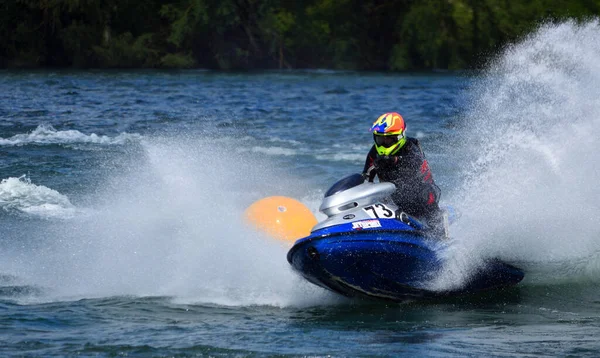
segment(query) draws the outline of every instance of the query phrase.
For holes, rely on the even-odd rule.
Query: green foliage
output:
[[[359,33],[360,22],[359,15],[354,11],[360,1],[344,0],[321,0],[315,2],[312,6],[308,6],[306,10],[307,17],[306,36],[307,41],[304,45],[319,53],[323,54],[322,61],[329,67],[340,69],[354,69],[358,67],[359,53],[358,39],[356,35]]]
[[[450,1],[444,0],[427,0],[413,6],[399,26],[400,30],[399,37],[404,40],[395,46],[390,65],[391,68],[400,70],[420,67],[454,69],[465,67],[466,63],[464,56],[471,51],[472,38],[473,34],[471,24],[473,20],[473,10],[465,1],[457,0]]]
[[[161,67],[168,68],[176,68],[180,69],[187,68],[191,68],[195,66],[195,62],[191,55],[187,54],[181,54],[177,53],[175,54],[168,54],[162,57],[160,61]]]
[[[322,67],[340,69],[378,70],[451,69],[475,67],[505,44],[527,34],[543,21],[581,20],[600,14],[600,0],[304,0],[299,1],[269,0],[0,0],[0,67],[80,67],[121,68],[125,67],[166,68],[183,68],[198,67],[222,69],[285,68]]]
[[[167,4],[162,7],[159,14],[171,21],[171,32],[168,38],[168,41],[176,46],[182,46],[186,38],[196,30],[207,24],[209,20],[207,7],[203,0],[193,0],[180,3],[178,7],[174,4]]]
[[[64,52],[71,61],[70,65],[74,67],[86,67],[94,60],[92,48],[87,45],[94,42],[94,38],[98,35],[94,29],[95,28],[78,21],[73,21],[69,26],[63,29],[58,33],[58,37],[61,41]]]
[[[158,52],[151,48],[153,34],[145,34],[135,38],[128,32],[112,39],[105,46],[94,46],[92,50],[99,60],[98,67],[113,68],[121,68],[158,67],[161,62]]]

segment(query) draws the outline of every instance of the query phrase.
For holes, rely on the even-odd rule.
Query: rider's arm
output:
[[[437,203],[439,199],[441,193],[439,187],[435,184],[431,170],[423,152],[419,142],[415,139],[415,164],[419,163],[418,164],[418,174],[423,184],[426,185],[427,190],[425,194],[427,198],[427,205]]]
[[[365,179],[371,182],[373,181],[376,174],[375,164],[375,160],[377,156],[377,153],[374,145],[373,145],[367,156],[362,174]]]

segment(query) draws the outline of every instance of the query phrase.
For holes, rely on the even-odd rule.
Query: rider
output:
[[[403,118],[399,113],[390,112],[382,115],[375,121],[370,130],[373,134],[374,144],[367,156],[363,172],[363,176],[371,182],[378,176],[380,182],[390,182],[396,185],[397,190],[392,194],[392,199],[401,210],[425,222],[435,230],[443,230],[443,215],[438,205],[440,194],[440,189],[434,182],[431,170],[417,139],[405,136],[405,123]]]

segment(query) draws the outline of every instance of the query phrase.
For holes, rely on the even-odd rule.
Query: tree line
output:
[[[583,20],[600,13],[600,0],[289,0],[0,0],[0,68],[64,67],[69,68],[195,68],[226,69],[318,68],[395,71],[429,69],[460,69],[477,67],[505,44],[515,40],[533,30],[542,22],[561,21],[568,18]]]

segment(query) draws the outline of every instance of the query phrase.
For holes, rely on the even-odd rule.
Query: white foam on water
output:
[[[78,211],[71,203],[67,196],[62,194],[57,191],[41,185],[36,185],[32,183],[30,179],[25,176],[18,177],[20,178],[12,177],[0,180],[0,208],[7,212],[12,213],[20,212],[43,218],[68,218],[73,217]]]
[[[329,154],[316,155],[315,158],[319,160],[330,161],[336,161],[347,162],[360,163],[364,162],[366,158],[366,154],[360,153],[333,153]],[[363,169],[361,168],[356,170]]]
[[[289,148],[277,147],[267,147],[255,146],[251,148],[251,152],[257,153],[275,156],[292,156],[297,155],[297,151],[293,149]]]
[[[451,263],[436,285],[441,288],[451,287],[464,281],[485,258],[496,257],[515,264],[526,271],[526,282],[549,282],[600,279],[600,188],[597,184],[600,180],[600,65],[600,25],[597,19],[581,24],[571,22],[544,25],[521,42],[510,47],[495,61],[471,90],[471,105],[465,115],[461,151],[456,157],[468,158],[464,165],[466,181],[463,188],[453,200],[463,215],[451,230],[455,243]]]
[[[114,145],[121,145],[133,141],[139,141],[142,137],[137,134],[122,133],[115,137],[103,136],[92,133],[88,135],[76,130],[66,130],[62,131],[54,129],[51,125],[39,125],[36,129],[29,133],[25,134],[18,134],[8,138],[0,138],[0,146],[18,146],[32,144],[91,144]]]
[[[268,140],[270,142],[281,143],[290,144],[288,145],[299,146],[303,144],[300,141],[288,139],[284,139],[277,137],[269,137]]]

